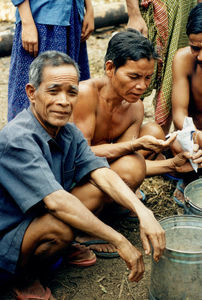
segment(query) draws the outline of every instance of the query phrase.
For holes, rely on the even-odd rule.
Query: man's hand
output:
[[[144,249],[146,254],[150,254],[151,253],[151,249],[150,242],[151,242],[154,251],[153,256],[154,260],[158,262],[163,253],[164,250],[166,246],[165,233],[165,232],[158,222],[155,218],[151,210],[147,209],[140,217],[139,215],[140,227],[140,235]]]
[[[202,149],[199,149],[199,145],[195,144],[194,147],[195,145],[195,149],[197,148],[198,150],[195,150],[195,151],[192,156],[192,159],[194,163],[198,164],[198,167],[202,167]]]
[[[175,133],[171,135],[170,138],[165,141],[164,140],[158,139],[152,136],[148,135],[142,136],[143,137],[136,139],[138,140],[134,140],[134,148],[135,148],[138,142],[139,147],[139,150],[148,150],[153,151],[157,153],[158,153],[167,148],[172,144],[176,137],[177,133]]]
[[[188,152],[181,152],[174,157],[171,162],[171,169],[179,173],[186,173],[192,171],[193,171],[193,169],[188,159],[192,158],[191,154]]]
[[[129,280],[131,281],[135,281],[137,282],[141,280],[143,276],[144,270],[145,270],[144,265],[143,258],[141,252],[131,244],[128,240],[124,239],[125,240],[121,243],[119,245],[117,249],[118,252],[121,258],[125,261],[127,266],[131,272],[130,273],[128,277]]]
[[[34,22],[31,22],[27,24],[22,24],[22,45],[24,49],[30,53],[30,55],[37,56],[38,52],[38,32],[36,26]]]
[[[202,131],[198,130],[194,133],[193,139],[194,137],[194,152],[192,156],[193,162],[198,164],[198,167],[202,167],[202,148],[201,150],[202,142]]]

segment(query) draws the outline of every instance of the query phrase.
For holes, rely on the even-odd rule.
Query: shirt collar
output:
[[[36,128],[38,133],[42,136],[45,141],[47,142],[51,140],[54,140],[43,127],[36,118],[32,112],[30,106],[29,106],[27,110],[27,111],[30,115],[35,125],[35,129]]]
[[[68,142],[70,144],[72,140],[72,136],[67,125],[61,128],[57,135],[56,139],[55,139],[49,135],[47,131],[44,128],[39,122],[34,115],[31,110],[30,105],[27,110],[33,121],[37,130],[37,133],[42,137],[44,141],[50,143],[50,141],[62,150],[63,149],[65,145],[64,144]]]

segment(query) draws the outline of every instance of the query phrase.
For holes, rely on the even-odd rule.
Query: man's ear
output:
[[[34,104],[35,102],[35,93],[36,89],[35,88],[31,83],[27,83],[26,88],[25,86],[26,93],[29,99],[31,104]]]
[[[115,66],[112,60],[108,60],[105,64],[105,72],[108,77],[111,78],[114,73],[115,69]]]

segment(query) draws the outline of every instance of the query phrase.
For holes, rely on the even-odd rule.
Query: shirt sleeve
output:
[[[75,177],[76,181],[77,182],[78,182],[84,177],[92,171],[101,168],[105,167],[109,168],[109,165],[106,159],[107,158],[96,156],[92,151],[85,138],[80,130],[78,130],[77,145],[77,152],[75,161],[76,171]]]
[[[47,161],[44,157],[40,147],[36,147],[32,138],[24,140],[25,144],[24,146],[22,142],[17,141],[13,141],[7,145],[0,159],[0,165],[1,183],[11,196],[23,212],[25,212],[37,203],[41,201],[44,197],[53,192],[58,190],[62,190],[63,188],[57,181]]]
[[[17,6],[24,2],[26,0],[11,0],[14,6]]]

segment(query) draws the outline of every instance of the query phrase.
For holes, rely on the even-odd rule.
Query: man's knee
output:
[[[22,244],[21,251],[21,257],[28,257],[32,255],[37,256],[46,255],[49,257],[53,256],[64,249],[68,247],[69,243],[73,240],[74,237],[72,229],[67,225],[50,214],[46,214],[33,220],[33,221],[26,230]]]
[[[157,138],[157,139],[161,139],[165,140],[165,135],[163,130],[160,125],[159,125],[155,122],[149,122],[145,124],[141,127],[140,133],[140,137],[146,135],[151,135]]]
[[[123,156],[115,162],[111,164],[111,168],[132,188],[135,189],[140,186],[144,179],[146,174],[146,166],[145,161],[142,155],[141,155],[137,153],[136,154]]]
[[[70,192],[75,196],[91,211],[95,213],[98,210],[102,208],[106,195],[104,194],[102,190],[101,190],[95,185],[93,181],[91,182],[87,182],[87,183],[80,186],[77,186]]]

